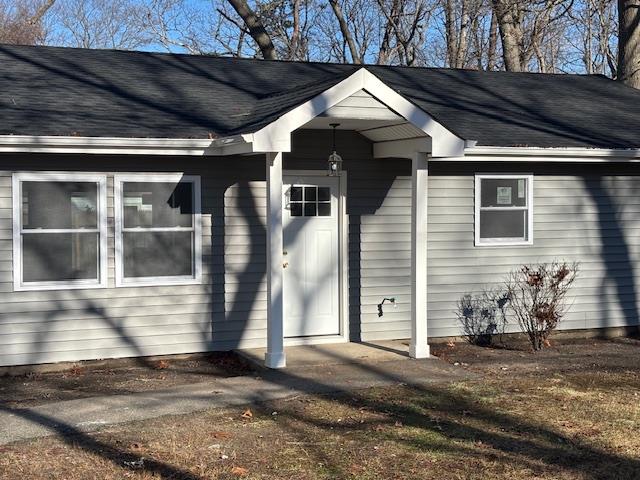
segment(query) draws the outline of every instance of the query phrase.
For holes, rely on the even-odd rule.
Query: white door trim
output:
[[[349,342],[349,305],[348,282],[348,226],[347,203],[347,172],[342,171],[339,176],[338,229],[339,246],[338,250],[339,260],[339,312],[340,316],[339,321],[340,333],[335,335],[289,338],[285,338],[284,341],[285,346],[337,343]],[[282,176],[324,177],[328,175],[325,170],[283,170]]]

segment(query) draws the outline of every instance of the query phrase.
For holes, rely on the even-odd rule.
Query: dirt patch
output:
[[[507,344],[490,347],[479,347],[463,341],[432,346],[432,354],[453,365],[479,373],[490,374],[526,373],[544,375],[548,372],[563,373],[594,370],[607,371],[640,371],[640,340],[631,338],[620,337],[613,339],[552,339],[550,347],[541,352],[533,352],[526,341],[509,340]]]
[[[163,359],[146,362],[121,362],[125,365],[108,367],[97,367],[81,364],[66,371],[47,373],[29,373],[19,376],[0,376],[0,406],[11,408],[27,407],[50,402],[97,396],[147,392],[182,385],[202,382],[217,378],[224,378],[249,374],[252,370],[248,363],[233,353],[222,352],[185,359]]]

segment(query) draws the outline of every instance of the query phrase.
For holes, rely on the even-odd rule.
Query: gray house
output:
[[[574,304],[561,326],[564,330],[638,326],[640,237],[640,93],[600,76],[521,74],[457,70],[276,62],[180,55],[0,45],[0,366],[166,354],[267,346],[266,364],[273,368],[285,366],[285,345],[409,338],[413,357],[429,356],[428,338],[459,335],[454,306],[463,294],[499,282],[504,274],[523,263],[561,259],[581,261],[581,275],[573,290]]]

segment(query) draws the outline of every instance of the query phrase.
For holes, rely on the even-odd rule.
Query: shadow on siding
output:
[[[607,285],[613,285],[618,306],[622,311],[626,327],[635,327],[640,334],[640,319],[638,311],[638,298],[634,256],[629,245],[628,230],[629,219],[624,216],[625,206],[623,197],[621,201],[616,199],[610,192],[606,181],[607,177],[598,175],[583,177],[584,186],[597,210],[597,219],[601,243],[601,250],[600,254],[605,271],[605,275],[602,280],[599,295],[602,306],[601,313],[604,317],[602,327],[610,327],[611,313],[607,297]],[[640,181],[632,177],[626,177],[633,184],[622,187],[618,191],[623,190],[627,193],[640,192]]]

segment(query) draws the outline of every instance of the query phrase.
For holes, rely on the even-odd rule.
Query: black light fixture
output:
[[[337,123],[333,123],[329,125],[333,128],[332,137],[332,152],[329,156],[328,161],[328,176],[339,176],[342,166],[342,158],[336,151],[335,139],[336,133],[336,128],[341,124]]]

